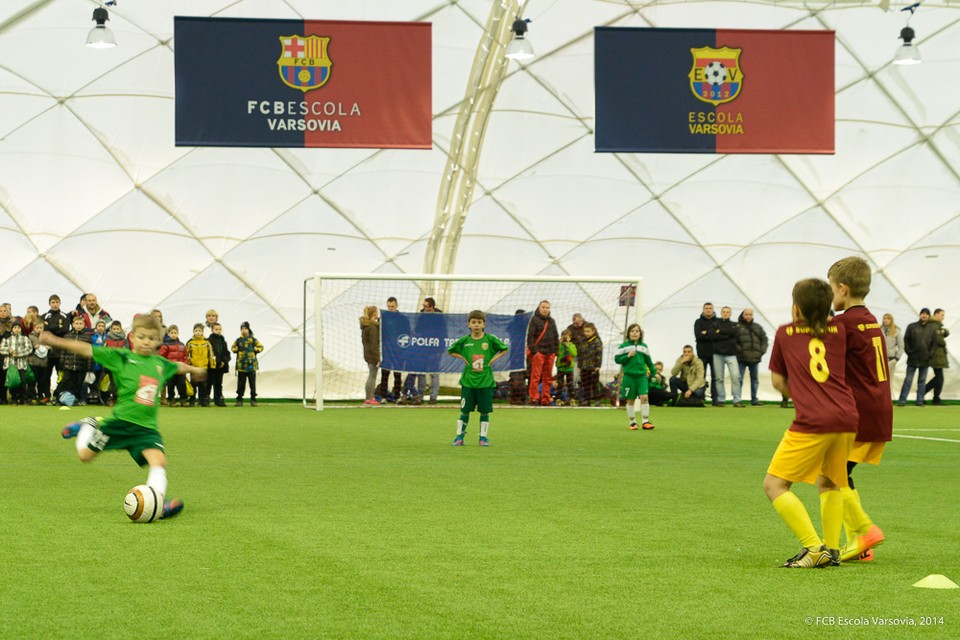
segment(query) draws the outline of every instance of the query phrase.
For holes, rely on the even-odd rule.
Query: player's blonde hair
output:
[[[131,332],[134,332],[138,329],[144,329],[154,331],[156,331],[158,334],[162,332],[162,326],[159,320],[150,313],[143,313],[135,316],[131,325]]]
[[[811,329],[812,333],[818,337],[825,333],[832,305],[833,295],[830,285],[825,281],[815,278],[798,281],[795,285],[792,292],[793,304],[797,307],[802,318]]]
[[[378,307],[374,305],[364,306],[363,316],[360,317],[360,321],[361,325],[366,326],[375,323],[378,309]]]
[[[871,270],[866,261],[856,256],[850,256],[836,262],[828,269],[828,279],[835,284],[844,284],[849,288],[851,297],[863,299],[869,294],[871,282]]]

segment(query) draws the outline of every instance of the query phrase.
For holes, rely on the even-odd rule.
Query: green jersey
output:
[[[490,360],[498,353],[509,350],[507,345],[495,335],[485,334],[480,339],[474,339],[469,333],[455,342],[448,350],[448,354],[458,354],[467,360],[459,381],[461,386],[471,388],[482,388],[495,387],[496,385],[490,365]]]
[[[653,375],[656,371],[655,367],[646,344],[642,342],[635,342],[628,340],[622,343],[616,351],[614,359],[616,363],[621,365],[624,374],[645,376],[648,374]],[[636,352],[631,356],[628,355],[631,350]]]
[[[142,356],[124,348],[109,348],[93,346],[93,360],[112,373],[117,390],[117,402],[112,413],[115,418],[156,430],[159,399],[166,382],[176,374],[179,365],[158,355]]]

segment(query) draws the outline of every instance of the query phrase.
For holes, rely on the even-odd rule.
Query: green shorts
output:
[[[100,452],[108,450],[127,450],[130,455],[139,466],[146,466],[147,462],[143,455],[143,451],[150,449],[156,449],[163,452],[164,448],[162,436],[157,430],[114,418],[106,418],[99,423],[99,430],[103,435],[95,435],[88,446],[89,449]]]
[[[479,413],[484,414],[492,413],[493,407],[494,387],[479,388],[461,387],[461,412],[468,413],[476,409]]]
[[[639,375],[623,374],[621,382],[620,397],[626,399],[635,399],[639,396],[648,394],[648,379],[646,375]]]

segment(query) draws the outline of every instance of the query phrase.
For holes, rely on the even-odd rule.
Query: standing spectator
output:
[[[243,406],[243,397],[245,393],[246,384],[249,380],[250,392],[250,406],[257,407],[256,375],[258,368],[257,354],[263,352],[263,345],[255,338],[249,323],[245,321],[241,325],[241,336],[237,338],[231,348],[232,352],[237,353],[237,357],[235,369],[238,377],[237,396],[236,407]]]
[[[739,330],[737,336],[736,351],[740,381],[740,395],[742,399],[742,386],[745,376],[745,371],[749,370],[751,381],[750,395],[752,405],[756,406],[760,404],[758,397],[759,380],[758,375],[759,364],[768,347],[768,339],[762,326],[754,322],[754,312],[752,308],[745,308],[738,318]]]
[[[171,340],[160,345],[159,355],[174,363],[187,364],[187,353],[184,343],[179,340],[179,330],[177,325],[170,325],[167,329],[167,334]],[[167,404],[171,407],[176,406],[175,399],[178,394],[181,408],[187,406],[186,374],[177,373],[167,381]]]
[[[43,315],[43,320],[44,330],[50,332],[56,337],[61,338],[65,336],[71,327],[71,323],[70,316],[61,311],[61,300],[58,295],[54,294],[50,296],[48,301],[50,308],[47,313]],[[51,370],[55,369],[59,372],[59,353],[55,348],[49,347],[48,362]]]
[[[0,305],[0,341],[10,337],[13,324],[13,320],[10,315],[10,307],[6,302]],[[7,398],[7,389],[5,385],[6,377],[6,368],[0,368],[0,405],[4,405],[8,403]]]
[[[229,372],[229,364],[231,357],[231,353],[222,334],[222,325],[218,322],[214,322],[211,326],[211,332],[207,338],[212,347],[216,367],[208,369],[208,386],[212,388],[215,406],[225,407],[222,384],[224,375]]]
[[[581,371],[581,388],[583,392],[583,406],[600,405],[600,385],[599,376],[602,363],[603,347],[602,341],[598,335],[594,324],[589,322],[584,325],[585,340],[582,348],[579,352],[578,358]]]
[[[54,399],[57,403],[69,405],[81,401],[83,394],[83,387],[87,373],[91,368],[92,360],[72,351],[61,352],[60,360],[61,374],[59,383],[54,394]],[[72,342],[81,342],[91,344],[90,335],[85,331],[84,320],[80,315],[74,315],[71,320],[71,329],[62,339]],[[64,394],[71,394],[73,399],[72,403],[70,397]]]
[[[33,331],[34,325],[43,325],[43,318],[40,316],[38,308],[32,305],[27,308],[26,314],[21,318],[21,325],[23,329],[23,336],[29,336]]]
[[[895,323],[892,314],[887,313],[883,315],[881,329],[885,339],[889,371],[893,371],[897,362],[904,352],[904,339],[903,332]]]
[[[7,376],[18,375],[21,382],[10,389],[10,402],[20,405],[26,404],[27,398],[25,378],[31,374],[26,373],[29,368],[27,357],[33,352],[33,347],[29,338],[23,335],[22,324],[18,321],[14,321],[7,336],[0,340],[0,353],[3,357],[2,366],[5,374],[4,379],[6,383]]]
[[[733,399],[733,406],[739,408],[744,406],[741,401],[740,392],[741,386],[736,354],[737,346],[738,325],[730,319],[732,311],[730,307],[724,306],[721,310],[721,318],[717,320],[711,325],[713,353],[713,365],[716,383],[715,388],[716,394],[712,401],[714,406],[724,406],[725,400],[725,369],[729,369]]]
[[[926,387],[927,371],[931,363],[932,353],[936,343],[936,335],[934,327],[930,322],[930,312],[928,308],[922,308],[918,320],[908,325],[904,338],[905,351],[907,355],[907,370],[897,405],[905,407],[914,376],[918,373],[918,381],[916,401],[916,406],[923,406]]]
[[[429,404],[436,404],[439,390],[439,373],[430,373],[430,387]],[[419,374],[417,377],[417,383],[418,389],[416,403],[421,404],[426,393],[426,374]],[[442,310],[437,308],[434,298],[430,297],[425,297],[423,303],[420,313],[442,313]],[[439,367],[439,358],[436,363]]]
[[[584,316],[580,313],[574,313],[572,317],[572,322],[566,329],[571,332],[573,345],[579,350],[582,346],[585,340],[583,328],[585,324]],[[572,380],[574,389],[578,389],[580,382],[580,372],[578,360],[575,357],[573,365],[573,376]]]
[[[380,400],[395,401],[399,400],[401,397],[402,373],[398,371],[391,371],[387,369],[381,369],[381,377],[379,386],[376,394]],[[390,296],[386,302],[386,307],[388,312],[398,312],[398,303],[397,298]],[[388,393],[387,389],[391,372],[393,376],[393,382],[392,391]]]
[[[553,368],[559,346],[559,336],[555,320],[550,316],[551,304],[548,300],[542,300],[532,316],[527,330],[526,343],[526,353],[530,361],[531,371],[528,393],[532,405],[548,406],[552,401],[550,393],[553,380]]]
[[[98,322],[102,321],[106,325],[112,322],[111,315],[99,306],[96,294],[88,293],[85,298],[85,306],[82,313],[86,328],[90,329],[94,329]]]
[[[204,336],[204,324],[196,323],[193,327],[193,334],[190,340],[186,343],[187,363],[194,367],[200,368],[206,372],[215,368],[215,358],[212,345]],[[194,394],[189,400],[189,404],[192,408],[199,397],[200,406],[209,407],[210,390],[208,381],[205,379],[197,382]]]
[[[717,401],[716,388],[716,371],[713,364],[714,345],[712,340],[714,333],[713,325],[717,322],[713,304],[707,301],[703,306],[701,316],[695,321],[694,328],[697,355],[705,367],[705,374],[708,367],[710,374],[709,383],[711,398],[715,405]]]
[[[947,354],[946,339],[949,335],[949,330],[942,325],[945,315],[944,309],[936,308],[929,323],[934,326],[935,344],[931,358],[931,365],[935,377],[927,383],[926,393],[933,389],[932,405],[942,405],[941,393],[944,385],[944,376],[943,369],[949,367]]]
[[[379,311],[376,305],[365,306],[363,315],[359,318],[364,360],[368,367],[368,375],[365,385],[365,405],[380,405],[379,401],[375,399],[375,393],[378,369],[381,358]]]
[[[227,339],[223,337],[223,326],[218,322],[214,322],[210,327],[210,335],[207,336],[207,340],[213,348],[213,357],[216,362],[216,367],[212,369],[207,369],[207,383],[213,391],[213,403],[219,407],[224,407],[228,405],[223,398],[223,376],[230,372],[230,349],[227,345]]]
[[[205,315],[205,324],[206,328],[212,330],[214,324],[218,323],[219,315],[216,309],[209,309]]]
[[[167,333],[168,329],[164,322],[163,317],[162,311],[156,308],[151,311],[151,315],[157,319],[161,326],[162,344],[170,341],[169,335]],[[129,342],[129,335],[128,340]]]
[[[69,313],[72,327],[72,319],[75,317],[82,317],[86,311],[86,302],[88,294],[87,293],[83,293],[80,298],[78,303],[73,310],[72,309]]]
[[[563,406],[566,397],[566,403],[572,406],[576,406],[574,376],[574,369],[579,349],[573,341],[572,332],[567,328],[561,334],[556,363],[557,369],[557,404]]]
[[[40,344],[40,336],[43,330],[43,323],[35,324],[29,337],[34,350],[28,357],[28,365],[32,368],[35,380],[33,384],[33,400],[31,404],[39,403],[46,404],[50,398],[50,387],[51,375],[49,361],[49,347]]]
[[[685,345],[682,350],[682,354],[677,360],[671,371],[670,385],[672,393],[677,394],[677,406],[703,406],[705,398],[705,372],[703,362],[695,355],[692,345]]]

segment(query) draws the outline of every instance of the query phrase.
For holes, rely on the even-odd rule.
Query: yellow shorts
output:
[[[855,433],[847,432],[816,434],[797,432],[787,430],[773,456],[767,471],[771,475],[792,482],[816,483],[818,476],[825,476],[840,488],[849,486],[846,466]]]
[[[875,465],[879,465],[885,446],[886,442],[865,442],[853,441],[848,459],[853,462],[860,463],[866,463]]]

